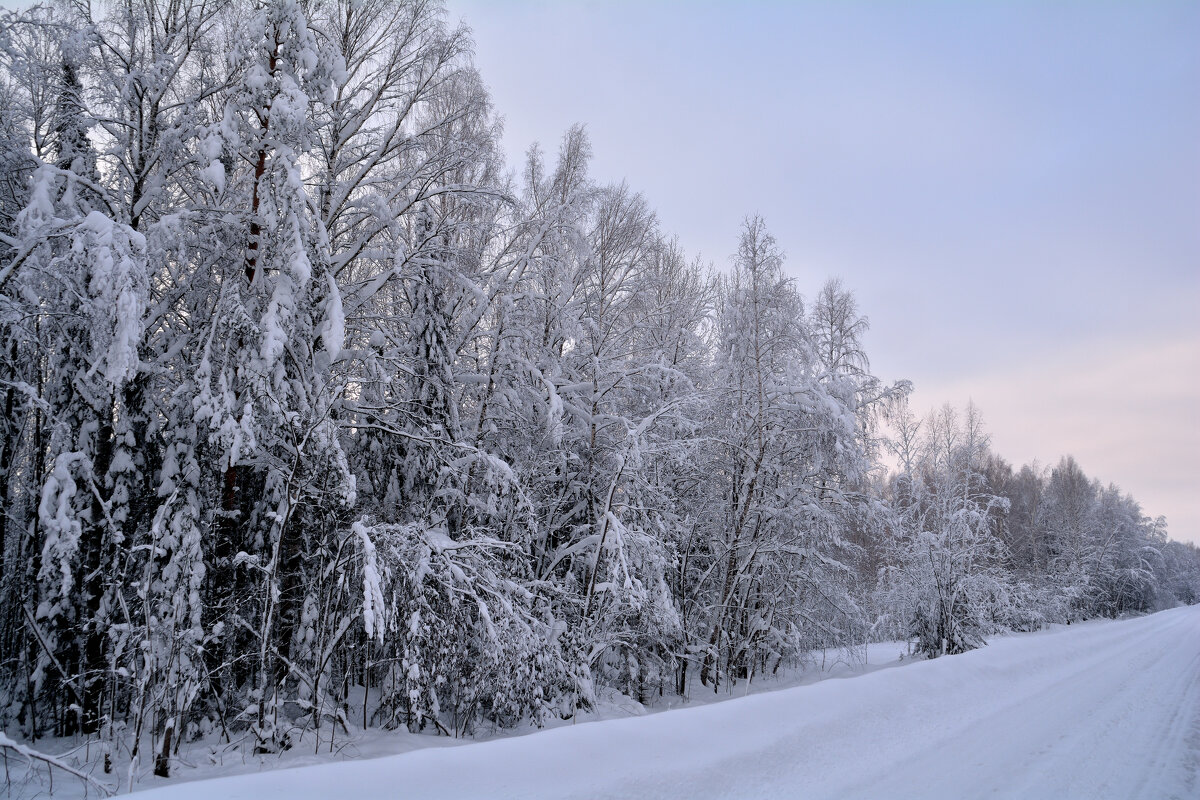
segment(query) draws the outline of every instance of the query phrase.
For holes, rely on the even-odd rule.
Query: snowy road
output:
[[[707,798],[711,797],[852,798],[1200,798],[1200,607],[1189,607],[1129,621],[1085,624],[1048,632],[1000,638],[980,651],[849,678],[643,717],[601,722],[460,747],[432,748],[386,758],[278,771],[171,786],[137,795],[145,800],[272,800],[446,798]]]

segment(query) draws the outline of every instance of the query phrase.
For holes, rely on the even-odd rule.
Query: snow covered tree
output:
[[[829,380],[815,352],[799,294],[782,270],[783,256],[760,218],[746,219],[732,274],[724,285],[714,333],[716,353],[707,436],[715,445],[707,454],[705,495],[710,503],[700,512],[703,546],[692,556],[699,586],[691,588],[703,612],[687,614],[702,625],[702,640],[691,645],[702,655],[699,678],[715,685],[725,676],[737,680],[776,670],[785,660],[798,661],[807,650],[831,641],[847,642],[863,619],[849,589],[852,580],[844,535],[850,511],[870,464],[858,435],[856,400],[839,382]]]
[[[931,657],[962,652],[982,645],[985,636],[1021,617],[1025,610],[1015,606],[1007,588],[1006,553],[997,533],[1009,506],[1007,499],[993,494],[980,472],[989,446],[977,408],[969,404],[963,423],[948,405],[924,421],[925,434],[914,473],[903,476],[892,523],[894,558],[884,569],[880,582],[881,603],[893,631],[915,639],[918,651]]]

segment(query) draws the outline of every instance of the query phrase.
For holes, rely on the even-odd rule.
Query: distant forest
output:
[[[83,0],[5,14],[0,23],[0,731],[23,741],[73,736],[95,742],[90,757],[168,773],[183,745],[210,736],[267,753],[373,726],[457,736],[573,715],[610,689],[633,697],[721,690],[804,664],[814,650],[904,638],[929,658],[975,648],[996,632],[1159,609],[1200,599],[1200,550],[1168,539],[1164,519],[1148,519],[1134,498],[1085,474],[1070,457],[1051,468],[1013,467],[992,451],[979,410],[944,408],[920,418],[906,404],[911,385],[875,378],[862,344],[868,321],[837,280],[803,297],[762,217],[746,217],[731,263],[718,269],[689,256],[638,192],[589,177],[590,146],[584,127],[570,128],[549,154],[534,146],[520,165],[503,163],[498,116],[473,65],[470,31],[450,25],[440,3],[424,0]]]

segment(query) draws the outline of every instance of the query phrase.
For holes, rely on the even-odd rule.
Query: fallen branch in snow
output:
[[[111,796],[114,790],[91,776],[69,765],[55,757],[32,749],[13,740],[0,731],[0,748],[6,752],[10,750],[25,758],[32,765],[34,761],[39,761],[47,765],[47,770],[60,769],[83,781],[87,785],[95,788],[105,797]]]

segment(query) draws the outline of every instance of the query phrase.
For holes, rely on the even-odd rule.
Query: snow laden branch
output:
[[[45,765],[48,771],[58,770],[78,779],[88,787],[95,789],[103,797],[111,796],[115,791],[114,787],[102,783],[87,773],[75,768],[58,758],[38,751],[15,741],[4,734],[0,732],[0,749],[6,754],[11,753],[25,760],[32,767],[36,762]],[[6,765],[6,782],[11,787],[11,778]]]

